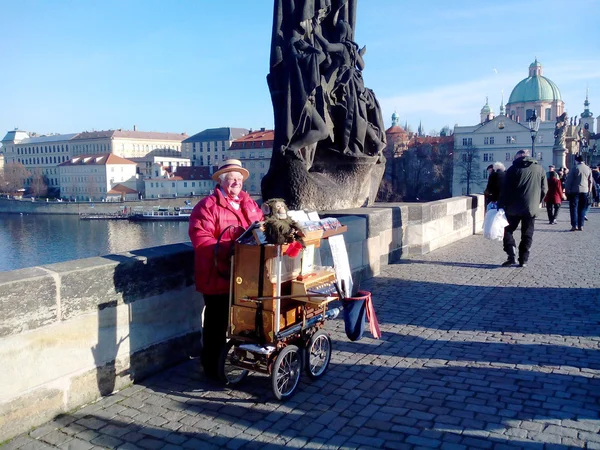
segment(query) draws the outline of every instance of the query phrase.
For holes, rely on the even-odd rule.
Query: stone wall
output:
[[[0,273],[0,363],[0,442],[47,421],[60,413],[83,405],[179,362],[198,351],[203,301],[193,288],[193,250],[189,244],[176,244],[125,253]],[[382,266],[396,262],[402,258],[426,253],[481,230],[483,219],[483,196],[469,196],[422,204],[378,204],[373,207],[331,212],[326,216],[336,216],[349,228],[344,236],[355,283],[379,274]],[[322,263],[331,264],[327,242],[321,246]]]

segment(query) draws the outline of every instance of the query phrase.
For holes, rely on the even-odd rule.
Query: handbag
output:
[[[371,334],[376,339],[381,338],[381,333],[373,305],[370,292],[366,291],[358,291],[359,297],[346,297],[342,300],[343,310],[343,315],[346,335],[352,341],[360,340],[363,336],[366,322],[368,318]]]

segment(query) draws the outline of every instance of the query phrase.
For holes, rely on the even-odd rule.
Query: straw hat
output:
[[[212,179],[216,182],[219,182],[219,176],[225,173],[231,172],[235,171],[241,173],[244,181],[249,177],[249,173],[247,169],[243,168],[240,160],[236,159],[229,159],[224,161],[220,164],[218,170],[212,175]]]

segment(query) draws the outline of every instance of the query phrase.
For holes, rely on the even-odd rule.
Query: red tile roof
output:
[[[77,134],[73,139],[74,140],[109,138],[122,138],[141,139],[164,140],[178,141],[179,142],[188,138],[187,134],[183,133],[180,134],[176,133],[148,132],[142,131],[122,130],[117,130],[93,131],[91,132],[86,131]]]
[[[181,166],[177,168],[175,175],[176,176],[183,180],[201,180],[207,181],[212,180],[211,175],[217,170],[217,166],[210,167],[206,166]]]
[[[137,194],[137,191],[121,184],[117,184],[106,194],[113,194],[111,195],[120,194]]]
[[[75,156],[71,159],[58,165],[61,166],[86,165],[106,165],[111,164],[132,165],[136,165],[136,163],[127,159],[123,158],[112,153],[102,153],[104,154],[84,155],[79,155]]]
[[[403,134],[407,135],[408,134],[402,127],[395,125],[397,126],[393,126],[386,130],[386,134]]]
[[[274,130],[261,130],[259,131],[255,131],[233,141],[229,149],[230,150],[235,150],[257,148],[272,148],[274,139]],[[258,146],[257,143],[261,143]]]

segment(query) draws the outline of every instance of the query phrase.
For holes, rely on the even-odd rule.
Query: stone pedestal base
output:
[[[371,205],[375,200],[385,168],[385,161],[383,157],[350,157],[333,151],[318,153],[308,172],[304,162],[291,155],[274,155],[269,171],[262,180],[262,196],[264,201],[273,198],[284,198],[289,209],[300,209],[322,211],[345,209],[367,206]]]
[[[561,167],[566,167],[566,155],[567,149],[565,148],[558,147],[554,147],[552,152],[553,154],[552,163],[557,169]]]

